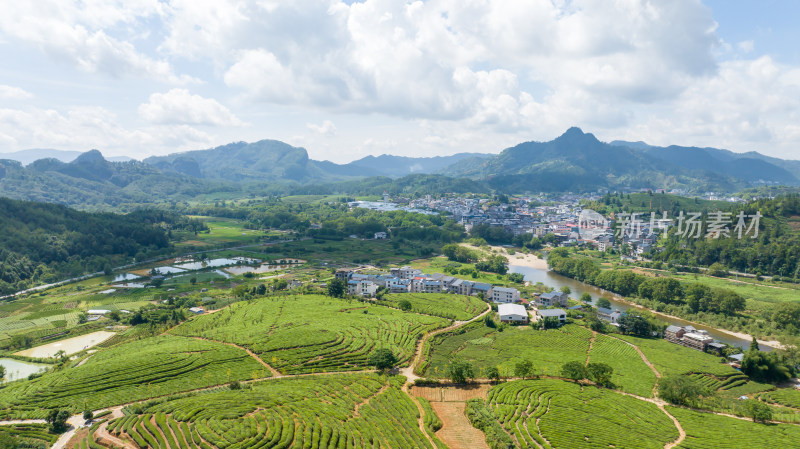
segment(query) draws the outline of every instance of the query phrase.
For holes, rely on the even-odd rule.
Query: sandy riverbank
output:
[[[507,257],[510,265],[522,266],[535,269],[546,270],[548,269],[547,260],[540,258],[533,254],[525,254],[521,252],[517,252],[512,255],[508,253],[506,248],[498,246],[491,246],[490,248],[494,251]]]

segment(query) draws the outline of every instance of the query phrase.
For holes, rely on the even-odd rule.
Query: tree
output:
[[[555,317],[547,316],[549,317],[545,317],[542,321],[542,325],[544,329],[554,329],[559,327],[561,323],[559,319],[560,318]]]
[[[370,365],[375,366],[375,368],[381,371],[392,368],[397,362],[397,358],[390,349],[382,348],[376,350],[370,355],[369,362]]]
[[[241,389],[241,385],[239,381],[237,380],[233,381],[229,384],[229,389],[232,390],[239,390]]]
[[[796,326],[800,325],[800,302],[784,301],[774,306],[774,311],[772,317],[773,322],[780,328],[786,328],[791,325],[796,327]]]
[[[67,428],[67,421],[70,415],[67,410],[51,409],[46,419],[47,422],[50,426],[50,431],[53,433],[63,433]]]
[[[507,276],[508,280],[515,283],[523,283],[524,281],[524,275],[520,273],[509,273]]]
[[[604,297],[602,297],[597,300],[596,305],[599,308],[610,308],[611,304],[610,300]]]
[[[754,351],[756,352],[760,350],[759,347],[759,345],[755,336],[752,336],[752,339],[749,347],[749,351]]]
[[[772,409],[765,403],[756,399],[748,399],[741,402],[741,408],[744,415],[750,417],[755,422],[766,423],[772,420]]]
[[[683,375],[675,375],[662,378],[658,384],[658,397],[677,405],[684,405],[689,406],[704,393],[702,387],[690,378]]]
[[[196,276],[192,276],[190,279],[190,283],[191,285],[195,285],[197,282],[197,278]]]
[[[345,285],[343,281],[339,279],[334,279],[328,283],[327,288],[327,294],[332,297],[340,298],[344,296],[345,292]]]
[[[761,382],[776,382],[785,381],[791,379],[793,374],[793,368],[790,361],[786,360],[785,356],[776,351],[770,352],[763,352],[755,350],[748,350],[744,356],[741,367],[742,372],[746,374],[754,380]]]
[[[516,363],[514,371],[516,376],[525,379],[529,375],[533,373],[533,363],[529,360],[523,360]]]
[[[565,285],[561,287],[560,291],[565,294],[567,295],[571,294],[571,289],[569,286]]]
[[[4,366],[0,365],[0,380],[4,379],[6,374],[6,369]]]
[[[93,419],[93,412],[90,410],[85,410],[83,413],[83,419],[87,421]]]
[[[561,374],[563,377],[577,381],[583,379],[587,377],[587,372],[586,368],[583,363],[576,361],[572,361],[563,364],[561,368]]]
[[[486,314],[483,320],[485,326],[491,328],[495,328],[496,324],[493,319],[492,320],[491,314]]]
[[[403,311],[409,311],[413,308],[411,302],[406,299],[403,299],[398,302],[398,307]]]
[[[650,324],[647,319],[640,315],[632,312],[630,312],[621,316],[618,320],[619,328],[622,333],[642,337],[647,337],[651,336],[651,329]]]
[[[162,286],[164,281],[164,278],[160,277],[156,277],[156,278],[151,279],[150,284],[155,287],[157,288]]]
[[[474,378],[474,371],[473,367],[470,363],[463,361],[453,361],[449,366],[448,371],[449,377],[453,383],[458,384],[469,382],[470,380]]]
[[[582,302],[589,303],[592,301],[592,297],[591,296],[588,292],[584,292],[580,297],[580,299]]]
[[[256,294],[260,296],[262,296],[266,294],[267,289],[265,284],[262,283],[258,285],[256,289]]]
[[[613,373],[613,368],[605,363],[589,363],[586,368],[588,378],[597,384],[608,387],[613,387],[611,380]]]
[[[486,373],[487,378],[488,378],[496,383],[500,381],[500,376],[499,369],[496,367],[488,367]]]

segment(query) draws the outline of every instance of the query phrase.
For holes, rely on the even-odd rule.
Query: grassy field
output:
[[[413,242],[409,241],[402,243],[395,240],[367,240],[347,238],[343,240],[322,240],[312,239],[296,241],[273,245],[262,249],[262,258],[278,259],[287,257],[327,263],[331,265],[369,264],[383,266],[391,264],[404,264],[441,248],[441,244]]]
[[[0,415],[4,418],[29,417],[43,418],[49,408],[66,408],[75,413],[89,408],[94,410],[113,405],[225,383],[230,381],[270,376],[270,372],[243,350],[218,343],[173,336],[161,336],[125,343],[96,353],[80,366],[49,372],[38,379],[10,383],[0,391]]]
[[[251,243],[257,243],[270,233],[259,230],[245,229],[242,221],[238,220],[215,217],[192,216],[191,218],[201,219],[209,228],[209,232],[200,232],[195,235],[187,236],[185,240],[176,243],[175,246],[179,249],[183,247],[202,247],[206,246],[210,247],[223,244],[237,243],[243,245]]]
[[[496,418],[515,439],[519,448],[551,447],[556,448],[606,448],[613,447],[662,449],[665,444],[678,438],[679,434],[670,418],[653,404],[606,390],[593,387],[582,387],[578,384],[557,380],[510,381],[492,388],[489,392],[487,402],[494,411]]]
[[[472,363],[479,378],[490,367],[497,367],[502,376],[513,376],[514,368],[517,362],[524,360],[531,360],[536,373],[542,375],[559,375],[562,364],[571,361],[585,362],[591,336],[591,331],[576,325],[566,325],[559,329],[535,330],[528,326],[508,327],[503,332],[484,326],[482,321],[467,326],[454,333],[446,333],[433,338],[428,356],[430,362],[425,373],[427,377],[445,377],[452,358]]]
[[[411,398],[400,390],[404,378],[388,378],[376,375],[341,375],[309,378],[281,379],[257,383],[250,388],[236,391],[224,389],[158,403],[111,422],[109,430],[121,437],[135,441],[139,446],[160,449],[173,449],[195,447],[246,448],[431,448],[429,442],[418,426],[419,413]]]
[[[677,447],[684,449],[719,449],[732,447],[755,449],[792,448],[797,447],[800,440],[800,426],[789,424],[763,425],[728,417],[698,412],[676,407],[667,407],[668,411],[678,419],[687,434],[686,440]],[[732,446],[732,438],[736,438]]]
[[[591,362],[605,363],[611,366],[614,370],[612,382],[622,390],[634,394],[646,397],[652,397],[652,392],[656,377],[652,370],[645,364],[636,350],[626,343],[598,333],[589,353]]]
[[[238,303],[212,315],[200,316],[172,330],[176,335],[199,336],[215,340],[235,343],[249,348],[278,370],[289,374],[362,369],[367,368],[370,352],[381,347],[391,349],[401,362],[407,361],[414,353],[417,340],[423,333],[447,325],[448,321],[441,318],[403,312],[381,306],[317,295],[279,296]]]
[[[399,301],[406,300],[410,302],[412,307],[411,311],[417,313],[436,316],[456,320],[468,320],[478,315],[487,309],[487,303],[475,297],[450,294],[401,293],[399,294],[386,294],[380,304],[384,303],[392,307],[398,307]]]

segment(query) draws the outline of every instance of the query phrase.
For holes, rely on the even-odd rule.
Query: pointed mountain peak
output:
[[[585,133],[578,127],[571,127],[563,134],[554,140],[556,142],[565,142],[573,144],[578,143],[594,143],[599,142],[593,134],[589,133]]]
[[[106,160],[101,153],[101,152],[95,149],[93,149],[79,155],[73,162],[79,164],[93,163],[102,162],[106,162]]]

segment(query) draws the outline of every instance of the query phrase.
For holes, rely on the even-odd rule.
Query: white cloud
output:
[[[311,123],[307,124],[307,128],[317,134],[330,137],[336,135],[337,129],[335,125],[329,120],[325,120],[319,125]]]
[[[122,125],[111,111],[98,107],[79,107],[61,111],[50,109],[29,108],[23,109],[0,109],[0,150],[5,152],[28,148],[57,148],[86,150],[94,148],[99,149],[106,155],[127,155],[143,157],[148,154],[170,152],[208,147],[217,142],[215,137],[186,125],[170,126],[153,126],[136,129],[129,129]]]
[[[160,15],[163,6],[156,0],[87,2],[75,1],[42,0],[35,2],[17,2],[11,7],[5,7],[0,18],[0,34],[36,46],[55,59],[68,62],[85,71],[106,73],[116,77],[123,76],[145,77],[171,83],[197,82],[194,78],[184,75],[177,75],[167,60],[152,57],[136,49],[132,42],[115,37],[110,33],[122,25],[132,26]]]
[[[151,123],[162,124],[179,124],[225,126],[241,126],[245,124],[227,108],[215,100],[190,93],[187,89],[174,88],[165,93],[154,93],[150,95],[148,102],[140,105],[138,109],[139,115],[145,120]]]
[[[0,85],[0,98],[7,99],[28,99],[33,97],[33,94],[21,88],[13,86],[4,85]]]

